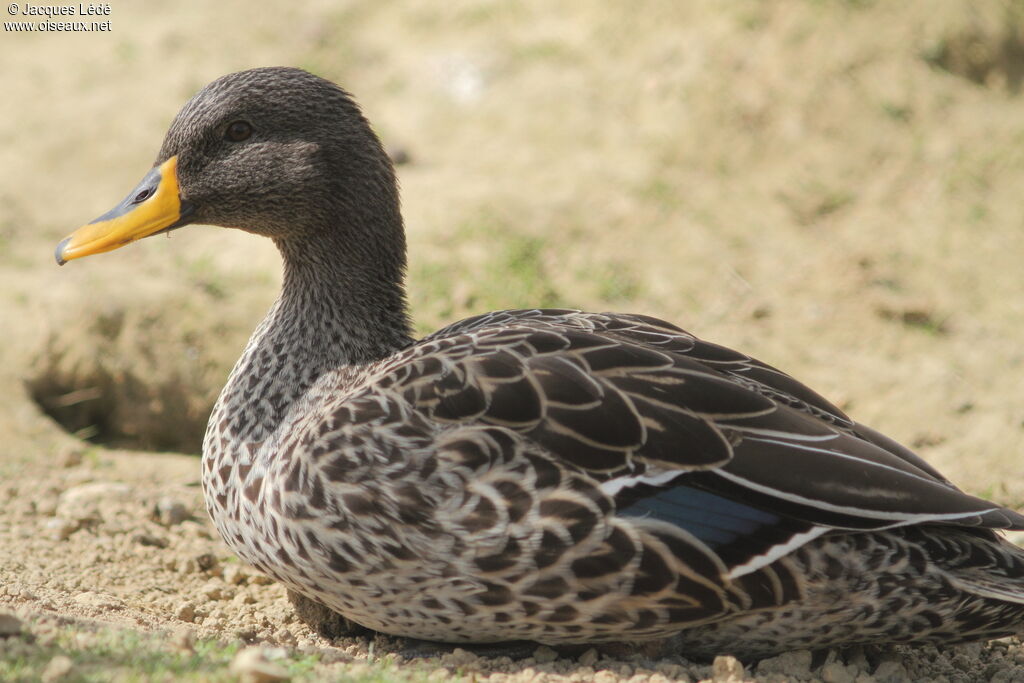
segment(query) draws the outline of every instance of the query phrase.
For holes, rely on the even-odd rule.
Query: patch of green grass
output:
[[[969,220],[974,223],[985,223],[989,218],[989,210],[988,206],[981,202],[976,202],[969,208]]]
[[[127,40],[122,40],[117,44],[115,48],[117,56],[123,63],[128,64],[135,62],[138,56],[138,48],[136,44]]]
[[[815,5],[823,10],[830,11],[837,7],[848,10],[856,10],[867,9],[873,6],[877,0],[813,0],[810,4]]]
[[[196,641],[191,650],[179,647],[164,635],[127,630],[104,629],[96,631],[61,625],[38,635],[26,635],[0,640],[0,681],[12,682],[38,681],[56,656],[67,657],[71,663],[70,672],[60,680],[72,682],[97,682],[115,680],[129,683],[137,681],[201,681],[205,682],[234,681],[239,679],[230,669],[231,662],[242,646],[238,641],[228,643],[207,639]],[[357,683],[384,683],[392,681],[426,681],[434,667],[398,664],[390,657],[355,664],[344,662],[324,665],[319,654],[284,650],[285,656],[272,659],[274,665],[285,670],[292,681],[330,680]]]
[[[0,681],[38,681],[52,659],[60,654],[70,659],[72,664],[71,672],[63,681],[106,681],[115,679],[121,681],[172,680],[181,681],[227,681],[236,678],[228,672],[228,665],[239,648],[238,644],[221,644],[214,641],[198,641],[193,651],[169,649],[164,639],[134,631],[104,630],[92,632],[63,628],[33,642],[24,638],[10,638],[0,652]]]
[[[500,250],[493,255],[492,272],[497,276],[494,285],[494,291],[484,294],[492,296],[497,300],[511,300],[513,307],[554,306],[558,304],[560,297],[547,278],[544,261],[544,242],[540,238],[515,234],[507,234],[504,238],[505,243]]]
[[[446,264],[437,262],[427,262],[416,266],[410,276],[410,296],[414,310],[419,314],[415,316],[419,334],[423,335],[452,320],[457,306],[453,292],[453,278]]]
[[[937,316],[934,312],[919,308],[895,308],[882,306],[877,309],[878,315],[884,319],[901,323],[909,328],[937,336],[949,334],[949,328],[946,318]]]
[[[175,263],[175,271],[186,273],[186,281],[213,299],[218,300],[226,298],[231,287],[224,272],[219,269],[212,254],[208,253],[191,254],[175,253],[172,257]]]
[[[983,487],[974,494],[986,500],[990,500],[994,501],[1004,499],[1007,495],[1007,488],[1005,483],[996,483]]]
[[[576,56],[570,47],[562,41],[546,40],[538,40],[519,45],[515,47],[514,57],[526,61],[539,61],[566,65],[574,63]]]
[[[838,212],[849,205],[856,199],[856,195],[849,189],[828,186],[818,181],[813,181],[791,191],[782,192],[779,196],[796,222],[801,225],[809,226]]]
[[[83,462],[93,469],[103,468],[108,469],[112,467],[112,463],[103,459],[103,449],[96,446],[90,446],[85,448],[82,454]]]
[[[489,24],[493,25],[500,22],[503,16],[507,18],[509,13],[512,9],[500,3],[470,3],[456,10],[456,24],[468,28],[478,28]],[[442,20],[442,16],[437,16],[438,21]]]
[[[682,202],[683,194],[677,184],[660,177],[654,177],[639,187],[637,191],[638,198],[646,202],[651,202],[665,209],[676,209]]]
[[[622,263],[610,263],[598,269],[596,273],[587,274],[588,277],[597,279],[598,293],[601,300],[610,304],[616,304],[634,301],[642,294],[642,285],[635,275],[628,266]]]
[[[906,123],[911,119],[912,113],[912,109],[907,105],[898,103],[891,101],[883,101],[880,106],[884,114],[893,120],[902,123]]]
[[[493,310],[542,307],[557,307],[565,305],[564,298],[554,285],[549,274],[555,263],[556,256],[543,238],[517,231],[505,222],[486,212],[465,223],[451,241],[452,247],[438,259],[415,265],[410,275],[410,292],[417,321],[426,329],[433,329],[464,316]]]
[[[737,16],[738,24],[748,31],[754,31],[762,29],[768,22],[769,16],[762,5],[747,5],[742,7],[742,11]]]

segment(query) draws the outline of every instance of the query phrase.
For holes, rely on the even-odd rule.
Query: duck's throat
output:
[[[340,394],[357,380],[364,366],[387,357],[411,342],[400,273],[376,272],[366,266],[347,269],[342,259],[331,260],[324,249],[302,250],[299,254],[279,244],[285,261],[284,280],[280,296],[253,335],[232,372],[211,418],[204,453],[213,446],[235,450],[271,437],[317,382],[327,378],[338,385],[332,389]]]

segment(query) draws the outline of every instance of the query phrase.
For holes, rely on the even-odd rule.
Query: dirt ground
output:
[[[117,202],[148,169],[173,113],[199,86],[225,72],[261,65],[288,64],[310,69],[352,90],[394,155],[408,158],[399,168],[410,244],[409,296],[421,332],[477,311],[539,303],[652,314],[781,367],[819,390],[859,419],[909,444],[966,490],[1024,509],[1024,267],[1024,116],[1024,3],[847,1],[575,3],[571,8],[543,2],[301,2],[257,13],[248,2],[111,3],[110,33],[15,33],[0,34],[0,485],[0,672],[23,680],[177,678],[166,670],[143,671],[129,657],[108,672],[92,660],[53,665],[70,634],[90,648],[90,634],[110,630],[154,635],[170,651],[200,641],[263,646],[298,678],[592,680],[1024,681],[1024,650],[1016,639],[939,651],[929,647],[796,653],[738,669],[737,662],[698,663],[592,651],[568,659],[543,649],[519,661],[462,652],[405,662],[388,639],[324,640],[296,621],[282,590],[232,558],[204,516],[196,455],[209,408],[249,333],[273,299],[281,275],[273,246],[242,234],[200,226],[57,269],[51,255],[57,240]],[[234,678],[226,664],[197,677]],[[4,638],[5,613],[21,624]]]

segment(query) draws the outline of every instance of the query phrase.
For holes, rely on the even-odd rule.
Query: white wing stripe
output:
[[[751,558],[748,562],[732,568],[727,575],[730,579],[735,579],[755,571],[777,560],[829,530],[829,527],[814,527],[808,531],[796,534],[791,537],[786,542],[775,545],[767,549],[764,553]]]
[[[856,461],[861,464],[887,470],[932,484],[941,483],[930,477],[918,475],[912,472],[874,461],[862,458],[838,451],[815,447],[810,445],[789,441],[755,437],[749,437],[748,441],[774,444],[798,450],[820,453],[832,457]]]
[[[600,488],[605,494],[613,497],[626,488],[631,488],[640,485],[662,486],[687,472],[680,470],[664,470],[660,471],[648,471],[641,475],[617,477],[600,483]]]
[[[744,487],[787,501],[832,512],[870,519],[891,520],[895,522],[887,528],[931,521],[953,520],[973,517],[997,510],[996,506],[979,510],[959,513],[937,514],[913,514],[887,513],[878,511],[831,504],[824,501],[807,498],[755,483],[726,471],[720,469],[715,471],[716,474]]]

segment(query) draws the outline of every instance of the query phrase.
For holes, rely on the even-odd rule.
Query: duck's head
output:
[[[296,68],[259,68],[227,75],[207,85],[184,106],[171,124],[153,168],[119,205],[62,240],[55,251],[58,263],[119,248],[138,239],[195,223],[237,228],[273,238],[285,250],[288,244],[311,243],[325,249],[364,249],[368,243],[390,243],[404,251],[396,183],[390,161],[352,98],[335,84]]]

